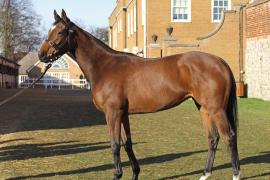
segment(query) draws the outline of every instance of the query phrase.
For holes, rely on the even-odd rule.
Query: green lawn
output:
[[[0,179],[84,179],[103,180],[112,178],[113,170],[108,131],[103,115],[97,112],[91,103],[87,92],[83,92],[35,90],[31,90],[4,107],[0,108],[0,125],[2,134],[0,140]],[[203,170],[207,154],[207,141],[199,115],[192,101],[188,101],[173,109],[153,114],[131,116],[131,126],[135,153],[141,165],[140,179],[147,180],[188,179],[193,180],[199,178]],[[239,99],[239,117],[240,121],[239,136],[239,149],[243,179],[270,180],[270,102],[254,99]],[[210,179],[223,180],[231,180],[232,176],[230,160],[227,148],[221,140],[214,165],[215,169]],[[126,180],[130,179],[132,174],[125,151],[121,150],[124,174],[122,179]],[[0,96],[6,93],[0,91]]]

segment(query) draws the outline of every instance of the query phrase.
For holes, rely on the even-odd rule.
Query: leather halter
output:
[[[72,34],[75,32],[70,28],[73,26],[73,22],[72,24],[71,22],[67,24],[65,29],[63,31],[62,29],[63,35],[64,36],[59,42],[55,42],[48,39],[45,39],[45,41],[50,47],[54,49],[52,54],[52,58],[51,62],[52,62],[57,59],[59,58],[56,56],[55,56],[61,49],[65,44],[66,42],[68,45],[68,51],[70,52],[74,51],[74,45],[71,45],[71,40]]]
[[[67,38],[68,36],[63,38],[60,40],[61,41],[57,43],[47,39],[44,41],[47,42],[50,47],[53,48],[54,48],[53,54],[54,53],[55,54],[60,51],[61,47],[63,47],[66,42],[68,41]]]

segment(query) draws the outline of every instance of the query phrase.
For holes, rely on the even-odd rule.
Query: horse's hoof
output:
[[[241,180],[241,175],[240,170],[238,174],[239,175],[233,175],[233,180]]]
[[[204,173],[204,175],[200,177],[200,179],[198,180],[205,180],[212,175],[210,174],[212,173]]]
[[[123,175],[118,176],[116,174],[113,178],[113,180],[120,180],[122,176]]]
[[[138,175],[133,175],[132,180],[138,180]]]

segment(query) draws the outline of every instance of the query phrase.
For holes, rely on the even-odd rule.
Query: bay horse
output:
[[[188,99],[192,98],[201,114],[202,120],[207,133],[209,145],[208,155],[204,172],[199,180],[206,180],[211,174],[218,143],[220,138],[219,133],[223,136],[230,152],[233,174],[233,179],[240,180],[240,168],[237,145],[237,102],[235,81],[231,70],[224,60],[216,56],[201,52],[192,52],[154,59],[147,59],[133,55],[133,54],[115,51],[87,32],[83,30],[71,21],[67,16],[63,9],[61,17],[54,11],[55,22],[53,27],[49,30],[47,39],[42,44],[39,50],[39,57],[42,62],[46,63],[54,61],[65,53],[70,53],[77,61],[86,78],[90,81],[92,93],[93,102],[97,108],[105,114],[106,122],[108,126],[111,139],[111,147],[114,160],[115,170],[113,180],[119,180],[122,176],[122,170],[120,156],[121,141],[128,155],[133,171],[133,180],[137,180],[139,175],[140,168],[132,148],[132,144],[129,120],[129,114],[147,113],[151,113],[168,109],[176,106]]]

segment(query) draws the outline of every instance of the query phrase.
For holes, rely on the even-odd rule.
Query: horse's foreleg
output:
[[[115,170],[114,176],[113,180],[119,180],[122,176],[123,173],[122,170],[120,155],[121,142],[121,122],[124,114],[122,110],[109,110],[105,112],[106,116],[106,120],[109,127],[109,129],[111,137],[111,146],[114,160]]]
[[[140,172],[140,168],[137,160],[135,156],[132,148],[132,144],[130,128],[129,120],[128,115],[125,115],[125,116],[122,122],[122,139],[124,146],[124,147],[126,151],[131,164],[133,172],[133,175],[132,180],[138,180],[139,172]]]

